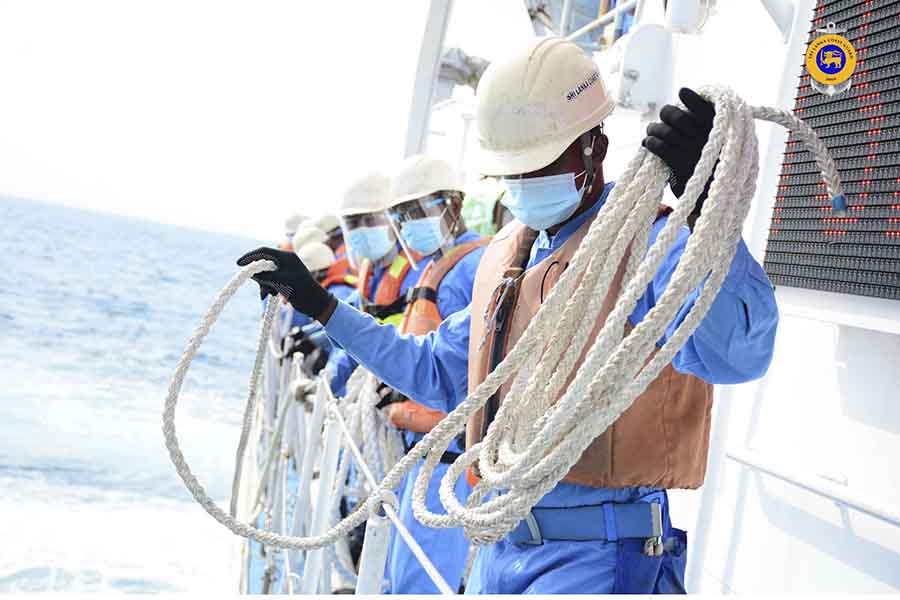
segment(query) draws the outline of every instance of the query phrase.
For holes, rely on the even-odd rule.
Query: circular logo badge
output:
[[[826,34],[817,38],[810,43],[807,49],[805,61],[807,70],[812,78],[817,82],[828,85],[836,85],[842,83],[851,77],[856,67],[856,52],[851,43],[841,35],[833,34]]]

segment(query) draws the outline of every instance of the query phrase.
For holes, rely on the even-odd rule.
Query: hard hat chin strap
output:
[[[589,133],[591,132],[586,132],[580,136],[582,148],[582,157],[584,164],[586,176],[585,184],[583,188],[582,198],[591,194],[595,177],[595,171],[593,161],[594,144],[596,140],[596,136]]]

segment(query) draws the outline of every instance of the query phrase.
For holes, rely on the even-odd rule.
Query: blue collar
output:
[[[588,219],[592,219],[603,206],[614,184],[613,182],[606,182],[603,192],[597,202],[589,209],[576,217],[566,224],[552,237],[544,230],[540,231],[534,245],[533,249],[549,249],[554,250],[564,244]]]

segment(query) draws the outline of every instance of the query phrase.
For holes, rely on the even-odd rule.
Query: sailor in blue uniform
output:
[[[436,329],[443,317],[463,309],[469,305],[475,274],[486,242],[477,233],[467,231],[462,215],[463,194],[458,174],[448,162],[428,155],[414,155],[405,161],[392,179],[392,199],[389,214],[399,238],[411,256],[421,257],[416,286],[404,293],[407,303],[399,329],[401,334],[421,335]],[[443,577],[454,589],[460,585],[468,549],[468,542],[460,529],[435,530],[424,526],[415,519],[412,509],[413,484],[422,464],[421,460],[400,486],[400,518]],[[392,594],[438,593],[440,592],[396,531],[392,539],[387,568]],[[439,412],[414,402],[417,396],[405,397],[392,393],[397,401],[387,406],[390,421],[403,431],[405,448],[412,448],[454,404]],[[434,478],[425,500],[432,511],[443,512],[438,494],[439,478]],[[449,450],[436,470],[439,477],[463,449],[458,445]],[[469,485],[461,479],[456,486],[457,497],[468,497]]]
[[[667,368],[667,375],[695,402],[677,405],[687,411],[682,417],[652,410],[643,425],[666,439],[660,464],[641,462],[642,457],[614,454],[630,438],[612,440],[611,456],[637,467],[627,482],[614,470],[593,473],[607,485],[560,483],[540,500],[529,517],[503,540],[481,548],[468,591],[493,594],[648,593],[682,593],[687,536],[672,526],[664,487],[695,487],[702,484],[708,441],[708,415],[712,384],[737,384],[763,376],[770,364],[778,318],[773,289],[764,271],[741,242],[721,290],[701,323]],[[511,235],[523,240],[530,229],[535,237],[524,249],[525,278],[583,233],[608,198],[612,185],[603,181],[602,163],[609,145],[601,124],[614,108],[593,61],[575,45],[560,38],[544,38],[513,58],[492,63],[482,78],[476,97],[483,173],[502,177],[507,190],[503,201],[517,219],[494,238],[479,266],[473,298],[480,296],[480,280],[495,277]],[[295,307],[323,323],[330,338],[392,387],[430,408],[448,412],[468,393],[470,368],[484,357],[470,355],[470,337],[484,316],[470,306],[445,318],[436,331],[420,336],[404,336],[319,289],[298,259],[260,248],[241,257],[239,265],[263,258],[276,261],[279,270],[255,276],[262,288],[290,285],[289,299]],[[713,123],[714,107],[691,91],[683,89],[680,95],[686,107],[665,106],[660,113],[662,123],[651,124],[643,145],[671,167],[670,188],[679,197],[696,165]],[[668,284],[690,236],[698,211],[683,229],[628,321],[635,327],[656,304]],[[699,289],[688,298],[660,343],[664,342],[692,308]],[[541,300],[519,296],[511,310],[534,308]],[[656,539],[660,520],[662,524],[660,552],[647,552],[646,539]],[[659,211],[650,244],[668,220],[665,211]],[[660,407],[674,406],[675,398],[657,397]]]

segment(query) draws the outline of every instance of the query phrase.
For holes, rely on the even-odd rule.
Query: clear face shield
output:
[[[454,238],[452,233],[455,226],[446,216],[451,215],[449,198],[443,193],[434,193],[422,198],[409,200],[387,210],[395,233],[413,266],[417,267],[415,258],[429,256],[438,252],[445,253],[452,248]]]
[[[382,212],[343,216],[340,220],[349,261],[354,268],[359,269],[364,259],[368,259],[372,264],[378,266],[383,264],[393,257],[397,239],[388,216]]]

